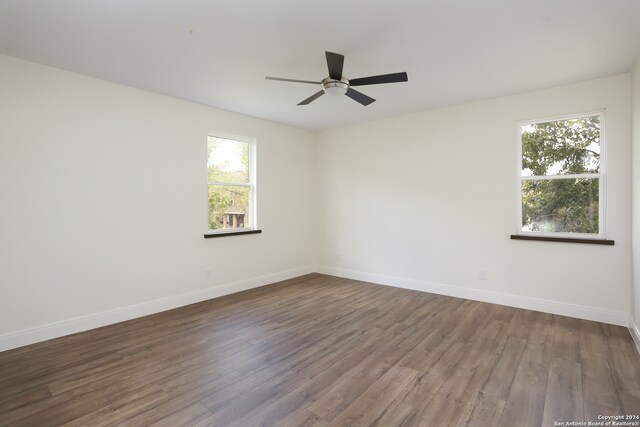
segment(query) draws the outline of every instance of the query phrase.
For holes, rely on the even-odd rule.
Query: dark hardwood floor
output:
[[[77,425],[95,426],[110,425],[292,426],[313,425],[446,426],[467,425],[492,426],[553,426],[555,421],[597,421],[598,415],[640,414],[640,361],[626,328],[553,315],[314,274],[150,316],[0,353],[0,425],[38,426]]]

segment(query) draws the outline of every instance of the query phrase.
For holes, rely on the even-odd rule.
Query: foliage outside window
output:
[[[208,174],[208,232],[238,231],[251,230],[255,228],[256,221],[255,214],[255,176],[254,141],[245,138],[210,135],[207,141],[208,158],[207,162]]]
[[[528,234],[581,237],[603,237],[603,172],[602,151],[603,142],[602,131],[604,116],[601,112],[561,118],[553,120],[522,123],[520,127],[521,159],[520,194],[521,207],[520,224],[520,234]]]

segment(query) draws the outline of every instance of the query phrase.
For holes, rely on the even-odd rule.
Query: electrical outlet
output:
[[[210,269],[205,269],[204,274],[204,278],[206,279],[210,279],[212,273]]]
[[[485,280],[486,278],[486,271],[484,270],[480,270],[478,274],[478,279],[481,280]]]

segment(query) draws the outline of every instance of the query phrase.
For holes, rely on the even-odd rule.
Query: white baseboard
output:
[[[542,299],[515,295],[484,290],[404,278],[326,266],[316,266],[316,272],[324,274],[363,281],[402,288],[486,302],[502,305],[589,320],[622,326],[628,326],[628,313]]]
[[[634,342],[639,355],[640,355],[640,329],[631,316],[629,316],[629,323],[628,325],[630,333]]]
[[[276,273],[191,292],[168,297],[87,315],[0,335],[0,352],[34,343],[120,322],[211,299],[289,279],[314,272],[314,267],[307,266]]]
[[[74,318],[0,335],[0,351],[7,350],[132,319],[195,303],[293,278],[314,272],[396,287],[486,302],[590,320],[628,327],[640,353],[640,330],[627,313],[548,300],[431,282],[325,266],[303,267],[191,292]]]

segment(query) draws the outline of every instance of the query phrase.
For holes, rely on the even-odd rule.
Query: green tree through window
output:
[[[254,193],[254,187],[250,173],[250,143],[248,142],[213,136],[209,136],[207,143],[208,157],[208,230],[215,230],[246,228],[250,228],[255,219],[251,218]]]
[[[521,197],[522,201],[522,231],[556,233],[577,233],[600,234],[601,140],[600,128],[602,115],[590,115],[582,117],[538,123],[525,124],[521,126],[522,164]]]

